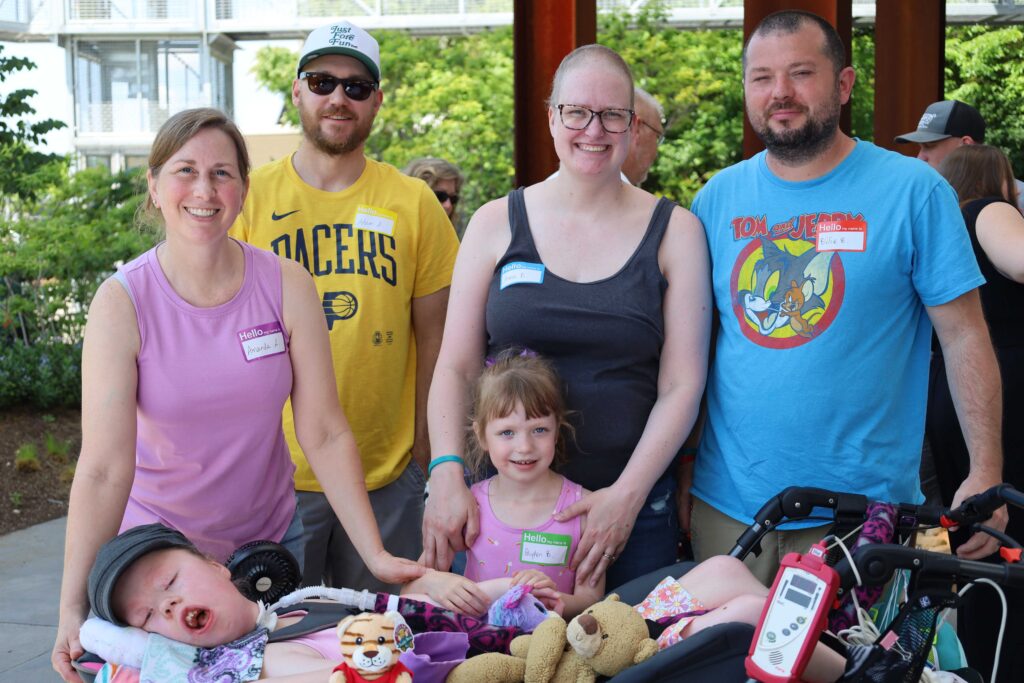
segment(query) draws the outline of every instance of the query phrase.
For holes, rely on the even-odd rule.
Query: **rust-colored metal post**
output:
[[[545,103],[554,73],[564,56],[580,45],[596,42],[596,0],[515,0],[513,28],[514,52],[514,86],[515,186],[522,186],[539,182],[555,171],[558,163],[549,133]]]
[[[852,33],[852,0],[744,0],[744,19],[743,30],[745,43],[762,19],[773,12],[789,9],[805,10],[819,15],[835,27],[846,48],[848,65],[850,61]],[[752,129],[746,116],[744,116],[744,126],[743,149],[744,158],[749,158],[763,149],[763,144]],[[848,104],[841,112],[840,127],[846,132],[850,132],[850,112]]]
[[[895,144],[893,140],[898,135],[914,130],[923,112],[929,104],[944,99],[944,52],[946,0],[902,0],[898,2],[877,2],[876,7],[875,38],[875,73],[874,142],[880,146],[909,155],[916,155],[919,146],[913,144]]]

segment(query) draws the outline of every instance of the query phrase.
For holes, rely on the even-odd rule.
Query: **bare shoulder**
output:
[[[677,205],[673,210],[659,250],[659,259],[663,272],[668,274],[677,267],[689,267],[707,262],[708,257],[706,239],[701,222],[691,211]]]
[[[88,311],[88,318],[90,322],[101,321],[105,324],[130,321],[134,323],[136,318],[134,305],[125,285],[112,276],[105,280],[97,289]]]
[[[137,352],[141,344],[137,317],[134,304],[124,284],[111,276],[100,285],[89,307],[85,338],[89,346],[94,346],[94,342],[112,349]]]
[[[462,241],[461,251],[471,254],[475,257],[479,257],[489,254],[501,254],[508,246],[511,236],[508,212],[508,200],[507,196],[488,202],[480,207],[474,214],[468,226]]]
[[[303,295],[314,289],[313,279],[309,272],[298,262],[289,258],[278,256],[281,268],[283,292],[286,302],[292,297]]]

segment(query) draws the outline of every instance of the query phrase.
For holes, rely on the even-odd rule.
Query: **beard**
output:
[[[372,128],[374,117],[362,119],[352,112],[346,109],[330,109],[317,113],[299,107],[300,119],[305,138],[309,140],[316,148],[327,155],[336,156],[345,155],[360,148],[367,139]],[[355,125],[349,133],[339,138],[330,138],[325,135],[320,125],[322,116],[341,115],[351,116]]]
[[[770,126],[768,119],[773,112],[780,109],[792,109],[793,103],[778,104],[768,108],[763,117],[756,120],[748,111],[748,117],[755,132],[765,145],[770,154],[786,165],[797,165],[815,158],[827,148],[833,139],[838,128],[841,109],[838,82],[834,97],[824,103],[823,108],[813,116],[807,107],[800,108],[808,119],[801,127],[774,129]]]

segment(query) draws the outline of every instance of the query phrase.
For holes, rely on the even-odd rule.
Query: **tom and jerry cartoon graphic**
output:
[[[841,251],[865,251],[867,227],[862,215],[853,215],[843,212],[817,212],[801,214],[769,227],[766,216],[741,216],[730,221],[733,240],[746,242],[737,257],[731,274],[730,287],[734,313],[743,334],[754,343],[767,348],[786,349],[812,342],[826,331],[841,309],[846,285]]]

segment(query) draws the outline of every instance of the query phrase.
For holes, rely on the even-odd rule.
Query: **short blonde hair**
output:
[[[477,382],[468,437],[467,466],[475,475],[483,471],[489,457],[483,446],[487,423],[510,415],[520,403],[529,419],[554,416],[557,431],[555,460],[560,463],[564,458],[566,437],[572,435],[573,429],[567,420],[568,412],[566,408],[561,381],[550,361],[531,351],[518,347],[512,347],[489,359]]]
[[[567,55],[559,65],[552,80],[552,86],[548,101],[548,106],[555,107],[559,104],[557,100],[564,81],[568,73],[578,66],[594,61],[604,62],[622,75],[628,81],[630,102],[629,106],[631,110],[634,106],[634,81],[630,67],[622,57],[615,51],[605,46],[595,43],[578,47]]]

